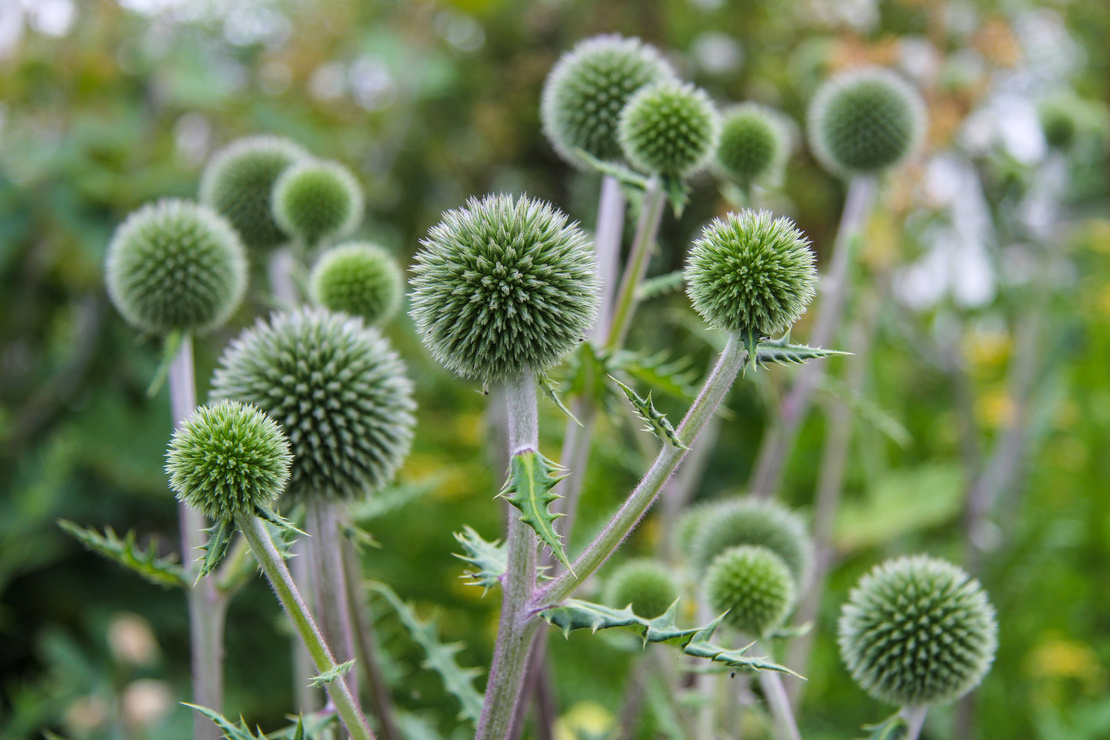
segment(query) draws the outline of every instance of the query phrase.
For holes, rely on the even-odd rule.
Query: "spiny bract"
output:
[[[300,239],[307,246],[315,246],[323,239],[339,238],[351,234],[361,220],[364,208],[362,190],[354,176],[348,169],[339,163],[319,160],[305,160],[287,169],[274,184],[273,211],[275,220],[283,231]]]
[[[611,606],[620,609],[631,605],[633,613],[645,619],[652,619],[663,614],[679,596],[679,590],[674,578],[665,564],[659,560],[643,559],[625,562],[615,569],[609,577],[605,595],[605,602]]]
[[[691,84],[666,81],[644,87],[631,98],[622,112],[619,123],[619,138],[622,150],[630,163],[639,170],[664,177],[683,178],[705,167],[717,148],[720,129],[719,117],[708,94]]]
[[[761,105],[753,103],[746,103],[727,109],[722,118],[720,139],[716,155],[716,165],[723,175],[743,186],[771,178],[782,165],[787,153],[787,134],[773,112]]]
[[[108,292],[115,306],[130,324],[146,331],[164,333],[176,330],[205,330],[222,324],[241,302],[246,286],[246,257],[240,241],[226,220],[208,208],[188,201],[167,199],[138,209],[117,229],[108,248],[105,269]]]
[[[556,364],[584,338],[596,315],[599,291],[592,245],[576,225],[570,225],[566,216],[546,203],[525,197],[494,195],[470,200],[465,208],[449,211],[430,232],[415,260],[411,316],[433,356],[450,370],[485,383],[507,379],[529,368],[540,372]]]
[[[560,59],[547,78],[543,89],[540,112],[544,133],[560,156],[573,165],[583,167],[585,163],[577,150],[581,149],[599,160],[616,161],[623,159],[617,135],[620,114],[630,97],[644,85],[674,78],[674,73],[655,48],[634,38],[624,38],[618,35],[602,35],[582,41]]]
[[[726,612],[724,622],[749,637],[761,637],[770,630],[780,626],[794,606],[796,595],[796,586],[790,570],[782,558],[768,548],[755,545],[745,545],[727,549],[713,560],[706,575],[705,586],[706,599],[713,610],[718,613]]]
[[[976,687],[989,670],[997,647],[997,627],[994,610],[980,584],[959,568],[943,560],[920,555],[885,562],[866,575],[852,591],[840,614],[838,639],[842,658],[855,681],[873,697],[897,705],[923,705],[954,700]]]
[[[286,169],[308,155],[299,145],[285,138],[273,136],[252,136],[237,140],[216,154],[205,168],[200,185],[200,200],[226,217],[237,231],[246,247],[258,249],[273,248],[288,241],[288,237],[279,227],[273,218],[272,195],[275,182]]]
[[[257,405],[281,424],[289,436],[294,456],[288,492],[296,501],[318,496],[334,499],[354,499],[387,485],[410,448],[414,426],[412,388],[401,359],[375,328],[367,327],[361,319],[317,308],[304,308],[272,315],[268,321],[262,319],[235,339],[222,355],[212,383],[211,397],[232,399]]]
[[[732,547],[742,545],[758,545],[766,547],[782,558],[799,584],[806,582],[812,559],[812,544],[805,524],[797,514],[776,502],[745,496],[718,503],[705,518],[703,527],[693,539],[691,562],[695,573],[702,574],[719,554]]]
[[[381,247],[367,243],[356,242],[340,245],[328,250],[313,268],[310,280],[312,294],[316,303],[332,311],[346,313],[363,318],[370,325],[383,324],[395,315],[400,303],[403,279],[400,269],[393,258]]]
[[[864,68],[843,73],[825,82],[816,94],[809,108],[807,126],[811,148],[818,159],[829,171],[845,175],[876,172],[897,164],[916,147],[925,129],[926,109],[920,94],[893,72],[879,68]]]
[[[773,338],[787,331],[804,312],[815,293],[816,274],[815,261],[807,240],[788,218],[773,219],[769,212],[745,210],[737,214],[731,213],[708,224],[690,250],[685,271],[688,293],[695,309],[712,328]]]
[[[232,401],[222,401],[213,405],[200,407],[175,433],[169,446],[166,469],[171,487],[181,501],[213,520],[232,519],[238,515],[250,515],[258,508],[267,506],[280,495],[288,479],[291,460],[288,441],[279,426],[257,407]]]

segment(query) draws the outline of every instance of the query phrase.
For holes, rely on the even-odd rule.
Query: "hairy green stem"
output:
[[[643,202],[635,236],[617,295],[615,309],[606,340],[606,349],[612,350],[624,344],[637,303],[636,293],[647,272],[651,251],[656,241],[665,202],[665,192],[660,178],[652,177],[643,196]]]
[[[902,708],[899,713],[906,722],[908,726],[907,733],[903,736],[903,740],[918,740],[922,731],[928,708],[927,706],[907,706]]]
[[[601,285],[601,295],[598,316],[593,328],[592,337],[599,342],[603,341],[608,331],[613,307],[614,289],[618,268],[622,242],[626,203],[619,181],[611,175],[605,175],[602,179],[595,236],[595,249],[597,260],[598,274]]]
[[[338,666],[324,638],[312,617],[268,531],[261,519],[253,515],[241,515],[236,518],[237,524],[249,543],[256,560],[272,585],[273,589],[321,675],[335,671]],[[326,688],[343,723],[354,740],[373,740],[375,736],[371,731],[361,710],[346,681],[337,679],[327,683]]]

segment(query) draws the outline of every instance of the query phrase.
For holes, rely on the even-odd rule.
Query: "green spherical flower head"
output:
[[[689,84],[667,81],[644,87],[631,98],[621,114],[619,125],[619,140],[625,156],[634,167],[651,174],[674,178],[683,178],[705,167],[717,149],[720,127],[719,117],[709,97],[704,91]]]
[[[826,82],[818,91],[809,107],[807,127],[812,150],[824,167],[830,171],[844,175],[877,172],[897,164],[916,147],[925,130],[926,108],[920,94],[892,72],[877,67],[843,73]]]
[[[1083,99],[1071,91],[1060,91],[1045,99],[1038,107],[1039,119],[1046,142],[1051,147],[1061,150],[1069,150],[1084,133],[1095,133],[1105,129],[1106,113],[1105,108],[1097,103]]]
[[[814,257],[804,236],[787,217],[775,219],[767,212],[746,210],[711,222],[695,242],[688,256],[686,271],[687,291],[695,309],[711,327],[727,331],[772,337],[784,333],[798,320],[815,294],[817,276]]]
[[[758,104],[747,103],[728,109],[722,118],[720,140],[716,155],[716,166],[724,176],[744,186],[773,176],[780,167],[787,154],[787,135],[771,111]]]
[[[710,607],[718,614],[727,611],[724,622],[747,636],[760,637],[782,624],[794,606],[796,597],[795,581],[787,564],[776,553],[762,546],[745,545],[728,549],[714,559],[706,575],[705,592]]]
[[[334,312],[342,312],[361,317],[370,325],[383,324],[395,315],[400,303],[403,278],[395,261],[383,248],[367,243],[349,243],[329,249],[314,266],[310,280],[312,294],[316,303]]]
[[[581,149],[598,159],[606,161],[620,161],[623,155],[617,137],[618,123],[622,109],[635,92],[646,85],[674,78],[674,72],[655,49],[637,39],[624,38],[617,35],[602,35],[583,41],[560,59],[546,80],[542,95],[540,114],[544,133],[559,155],[574,166],[584,167],[585,163],[577,150]]]
[[[796,582],[803,583],[807,580],[812,560],[812,543],[805,524],[797,514],[776,502],[749,497],[740,497],[716,505],[704,521],[704,525],[693,540],[691,561],[694,573],[703,574],[716,557],[729,548],[744,545],[756,545],[766,547],[780,557],[788,566]]]
[[[843,661],[854,679],[870,696],[897,705],[924,705],[952,701],[976,687],[989,670],[998,644],[995,612],[980,584],[959,568],[943,560],[915,555],[885,562],[866,575],[852,591],[840,614],[838,640]]]
[[[321,239],[348,236],[358,225],[363,215],[363,197],[361,188],[352,173],[346,167],[334,162],[308,160],[294,165],[284,172],[275,183],[273,197],[273,211],[276,221],[285,232],[301,239],[308,245],[316,245]]]
[[[246,257],[240,241],[227,221],[208,208],[188,201],[166,199],[143,207],[133,213],[116,231],[108,248],[105,268],[108,291],[115,306],[131,325],[148,332],[165,333],[175,330],[203,331],[222,324],[241,302],[246,286]]]
[[[175,433],[169,446],[166,469],[172,488],[182,502],[213,520],[232,519],[238,515],[251,515],[258,507],[266,507],[280,495],[288,479],[291,460],[288,441],[281,429],[272,419],[255,407],[235,402],[224,401],[211,406],[200,407]]]
[[[411,383],[406,376],[404,363],[377,330],[366,326],[361,319],[316,308],[307,308],[275,314],[244,332],[224,351],[213,379],[211,397],[253,403],[278,421],[288,433],[294,455],[288,492],[295,501],[321,496],[333,500],[361,497],[388,484],[409,449],[413,435],[414,407]]]
[[[727,504],[720,501],[712,501],[693,505],[685,510],[676,521],[673,530],[673,541],[675,551],[685,559],[690,560],[694,557],[696,543],[705,527],[719,511],[723,511]]]
[[[652,619],[661,615],[679,598],[678,586],[665,564],[656,560],[632,560],[616,568],[609,578],[605,595],[605,602],[611,606],[620,609],[631,605],[633,613],[645,619]]]
[[[271,136],[253,136],[237,140],[215,155],[206,167],[201,180],[200,200],[226,217],[232,224],[247,247],[255,249],[270,249],[288,241],[288,235],[282,232],[273,217],[272,194],[275,182],[286,169],[307,155],[302,148],[287,139]]]
[[[600,295],[592,246],[581,230],[551,205],[525,197],[494,195],[470,200],[465,208],[449,211],[430,232],[415,260],[411,314],[427,347],[438,361],[455,373],[487,383],[513,378],[528,368],[540,372],[556,364],[584,338],[595,317]]]

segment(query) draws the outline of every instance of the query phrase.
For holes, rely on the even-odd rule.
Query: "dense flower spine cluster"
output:
[[[306,159],[287,169],[274,184],[273,199],[273,213],[275,221],[284,232],[298,239],[304,246],[316,247],[322,240],[346,237],[357,227],[362,218],[364,207],[362,190],[353,174],[344,166],[336,162]]]
[[[397,263],[383,248],[369,243],[353,242],[336,246],[325,253],[313,268],[310,279],[310,289],[314,302],[330,310],[361,317],[370,325],[382,325],[393,317],[399,307],[403,288],[403,278]]]
[[[701,516],[701,526],[691,544],[691,563],[696,574],[704,573],[714,559],[728,548],[743,545],[756,545],[765,547],[783,559],[798,584],[806,582],[812,561],[812,544],[806,525],[798,515],[775,501],[748,497],[741,497],[715,504]]]
[[[782,624],[794,606],[796,595],[795,581],[786,562],[772,550],[758,545],[743,545],[725,550],[714,559],[705,575],[705,590],[707,602],[715,612],[725,613],[724,622],[748,637],[761,637]]]
[[[626,158],[632,166],[644,172],[669,178],[682,179],[707,166],[717,148],[720,131],[719,116],[709,96],[701,89],[689,84],[672,81],[665,81],[644,87],[633,96],[622,111],[619,123],[619,141]]]
[[[661,615],[679,598],[679,590],[674,577],[664,563],[656,560],[643,559],[628,561],[617,567],[609,577],[605,594],[605,602],[616,608],[622,608],[630,606],[634,614],[646,619],[651,619]]]
[[[781,167],[788,153],[789,142],[785,129],[778,121],[774,112],[757,103],[745,103],[726,110],[722,117],[720,139],[716,154],[716,168],[727,178],[744,187],[772,178]]]

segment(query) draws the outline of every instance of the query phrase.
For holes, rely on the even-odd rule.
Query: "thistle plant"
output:
[[[625,561],[608,576],[604,599],[605,603],[617,608],[629,607],[638,616],[649,619],[662,616],[679,597],[679,590],[675,579],[667,565],[660,561],[649,559]]]
[[[368,325],[380,325],[389,321],[396,313],[400,304],[404,278],[395,260],[381,247],[369,243],[353,242],[336,246],[326,251],[313,268],[310,278],[310,292],[315,303],[331,311],[344,313],[362,318]]]
[[[715,168],[722,175],[736,184],[746,196],[750,206],[751,190],[753,184],[770,181],[776,177],[788,154],[789,144],[786,131],[777,119],[774,112],[757,103],[745,103],[728,109],[722,114],[720,139],[715,158]]]
[[[689,84],[667,81],[646,86],[632,97],[622,111],[619,124],[619,140],[625,156],[634,167],[649,174],[678,179],[686,177],[707,166],[716,149],[720,133],[720,121],[712,102],[704,91]]]
[[[714,612],[725,614],[725,623],[743,634],[754,637],[763,637],[771,630],[781,625],[795,603],[797,588],[794,576],[784,559],[769,548],[758,545],[742,545],[730,547],[714,558],[705,575],[705,592],[707,601]]]
[[[363,196],[361,188],[352,173],[340,163],[306,159],[286,169],[273,184],[272,204],[274,220],[284,232],[296,238],[303,247],[315,248],[324,241],[348,236],[358,226],[363,214]]]
[[[692,571],[699,576],[704,575],[714,560],[728,549],[738,546],[761,546],[773,552],[784,562],[796,584],[801,585],[807,581],[812,559],[812,544],[805,524],[798,515],[777,502],[748,497],[743,497],[715,504],[697,520],[698,530],[691,536],[689,550]]]

